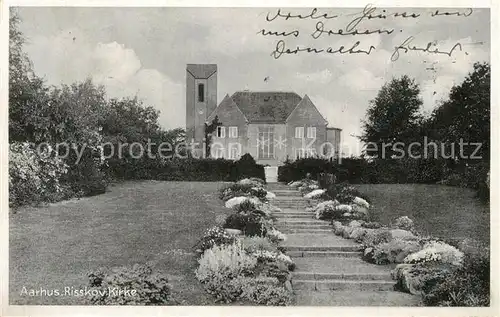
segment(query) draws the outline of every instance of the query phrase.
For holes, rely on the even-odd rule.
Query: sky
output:
[[[20,27],[27,39],[25,50],[33,62],[35,72],[52,85],[69,84],[91,77],[94,82],[105,86],[109,97],[136,96],[160,111],[160,124],[164,129],[185,128],[185,95],[186,63],[214,63],[218,65],[218,103],[228,94],[247,89],[253,91],[293,91],[302,96],[307,94],[332,127],[342,128],[343,155],[359,155],[362,147],[357,137],[362,133],[362,125],[369,103],[383,85],[394,77],[409,75],[420,85],[424,113],[429,114],[448,94],[453,85],[460,84],[471,70],[474,62],[490,60],[490,13],[489,9],[383,8],[372,8],[372,15],[380,18],[364,18],[352,29],[359,32],[393,30],[391,34],[375,32],[371,34],[353,35],[327,34],[328,30],[348,32],[351,21],[363,16],[363,8],[321,8],[314,14],[315,19],[307,18],[314,8],[159,8],[23,7],[18,9],[22,20]],[[371,53],[343,54],[309,53],[283,54],[276,59],[272,54],[281,39],[293,51],[296,47],[337,50],[342,46],[347,50],[360,41],[353,51],[362,50]],[[455,48],[451,55],[414,50],[399,50],[399,58],[393,62],[391,57],[397,46],[409,47],[403,42],[412,36],[410,47],[426,48],[432,42],[431,51],[449,52],[458,42],[462,49]],[[262,35],[262,29],[272,32],[297,32],[288,36]],[[293,16],[301,14],[305,19],[280,17],[270,21],[279,10],[285,17],[289,12]],[[321,22],[325,31],[316,40],[312,35]],[[461,16],[453,15],[431,15],[437,11],[441,12],[459,12]],[[404,18],[394,13],[418,14],[419,18]],[[316,18],[326,14],[335,18]]]

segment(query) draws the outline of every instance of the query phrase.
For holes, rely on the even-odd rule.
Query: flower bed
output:
[[[196,271],[196,276],[203,284],[206,290],[220,301],[228,303],[236,301],[240,301],[262,305],[289,305],[293,299],[290,282],[291,273],[295,266],[292,260],[279,249],[278,242],[286,240],[286,236],[275,228],[272,212],[280,210],[267,201],[274,195],[263,188],[263,183],[250,179],[245,179],[221,190],[220,196],[225,202],[226,207],[233,209],[234,213],[226,218],[222,226],[211,228],[198,244],[197,249],[200,255],[199,266]]]
[[[319,189],[317,183],[308,179],[289,183],[289,186],[299,189],[312,206],[306,210],[314,212],[317,219],[328,220],[346,220],[359,219],[366,220],[370,218],[369,212],[370,210],[370,205],[366,199],[359,197],[359,193],[354,187],[344,184],[332,185],[326,189]]]
[[[421,237],[415,229],[413,220],[406,216],[398,217],[389,227],[376,222],[367,222],[370,218],[370,204],[366,198],[361,196],[355,188],[347,184],[331,184],[323,189],[311,187],[311,183],[308,179],[289,183],[290,187],[297,187],[312,204],[314,198],[321,201],[315,203],[307,211],[314,212],[317,219],[331,220],[334,233],[345,238],[354,240],[363,246],[363,259],[369,262],[380,265],[389,264],[398,264],[391,274],[400,290],[414,294],[422,295],[425,304],[431,306],[489,306],[489,274],[490,270],[489,249],[476,243],[465,243],[455,246],[432,237]]]

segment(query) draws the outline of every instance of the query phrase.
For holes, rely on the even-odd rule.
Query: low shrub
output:
[[[431,262],[448,263],[454,265],[460,265],[464,256],[463,252],[452,246],[443,242],[439,241],[431,241],[426,243],[420,251],[411,254],[407,256],[404,260],[405,263],[420,263]]]
[[[391,241],[378,244],[374,246],[372,251],[367,254],[365,254],[365,258],[370,262],[377,264],[403,263],[404,260],[408,255],[421,250],[422,247],[419,242],[414,240],[400,239],[392,239]]]
[[[67,165],[55,155],[55,151],[51,148],[45,148],[40,154],[36,149],[34,145],[26,142],[22,143],[13,143],[9,145],[9,205],[13,207],[28,204],[35,204],[44,201],[55,201],[62,197],[65,190],[60,182],[61,177],[67,173],[68,169]]]
[[[423,289],[428,285],[432,285],[441,281],[443,277],[447,276],[452,269],[452,265],[433,262],[426,262],[428,263],[406,264],[398,264],[395,269],[391,273],[392,277],[396,280],[396,289],[416,295],[422,295]]]
[[[123,267],[115,268],[108,272],[100,271],[94,272],[89,274],[89,283],[92,290],[89,300],[91,304],[102,305],[162,305],[169,304],[170,300],[171,289],[166,276],[160,273],[153,273],[152,268],[148,265],[142,265],[136,264],[132,267]]]
[[[225,207],[227,208],[231,208],[238,209],[240,205],[244,203],[249,202],[256,206],[256,205],[260,204],[260,200],[255,197],[247,196],[237,196],[239,197],[235,197],[231,198],[225,202]]]
[[[241,241],[242,246],[246,252],[251,253],[258,251],[262,251],[277,252],[278,250],[277,245],[269,240],[269,239],[264,237],[254,236],[250,237],[246,236]]]
[[[223,228],[218,226],[214,226],[206,231],[203,237],[197,242],[196,247],[198,252],[202,253],[206,250],[211,248],[215,246],[231,244],[235,242],[236,238],[228,234]]]
[[[368,231],[363,238],[362,243],[365,247],[373,247],[379,244],[389,242],[392,238],[392,236],[390,230],[386,229],[376,229],[372,231]]]
[[[406,216],[402,216],[402,217],[397,218],[394,223],[394,227],[400,229],[409,231],[414,232],[415,230],[414,224],[413,220]]]
[[[336,207],[340,204],[337,201],[333,200],[328,200],[330,201],[325,201],[320,203],[312,210],[315,214],[316,219],[328,220],[329,219],[337,219],[341,218],[343,212]]]
[[[362,227],[369,229],[378,229],[382,227],[382,224],[378,222],[364,222],[363,224],[362,222]]]
[[[238,229],[242,231],[245,235],[250,236],[264,236],[267,231],[265,225],[263,224],[263,220],[261,216],[252,213],[248,214],[240,213],[235,213],[237,214],[232,214],[227,217],[225,222],[223,226],[225,228]]]
[[[428,306],[464,306],[469,307],[486,306],[490,306],[490,265],[489,252],[485,250],[480,256],[468,254],[464,257],[463,265],[450,273],[446,274],[442,274],[432,281],[428,281],[423,288],[423,297],[424,303]]]
[[[247,276],[252,275],[257,262],[256,258],[247,254],[242,247],[240,243],[236,242],[236,243],[225,245],[216,245],[211,248],[206,250],[198,261],[199,265],[195,272],[197,278],[203,283],[205,283],[209,290],[213,292],[216,292],[220,284],[225,282],[229,279],[235,278],[242,275]]]
[[[293,294],[282,285],[277,278],[240,278],[239,282],[243,291],[241,297],[257,304],[272,306],[285,306],[291,304],[293,300]]]
[[[225,187],[220,190],[219,194],[219,198],[225,201],[235,197],[253,196],[258,198],[263,201],[267,200],[267,196],[268,192],[264,189],[260,187],[260,183],[255,182],[257,184],[250,183],[248,182],[254,182],[249,179],[244,179],[249,181],[242,183],[238,182]],[[255,185],[258,184],[259,186]]]

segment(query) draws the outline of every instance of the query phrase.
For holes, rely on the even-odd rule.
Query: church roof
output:
[[[217,64],[187,64],[187,71],[192,74],[194,78],[199,79],[207,79],[217,71]]]
[[[231,98],[243,113],[249,122],[254,123],[285,123],[288,117],[302,99],[299,95],[293,92],[261,92],[239,91],[233,94]]]

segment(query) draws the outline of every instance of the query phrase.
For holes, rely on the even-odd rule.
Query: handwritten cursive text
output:
[[[395,47],[395,49],[391,57],[391,61],[395,61],[399,58],[400,54],[400,50],[407,54],[410,51],[420,51],[425,52],[431,54],[441,54],[446,55],[451,57],[453,53],[456,49],[462,50],[462,46],[460,43],[456,43],[450,50],[446,51],[442,51],[437,48],[435,43],[430,42],[424,47],[410,46],[415,37],[410,36],[400,45]]]
[[[343,45],[336,49],[329,47],[326,49],[320,49],[308,47],[300,47],[298,46],[294,49],[287,48],[284,39],[277,42],[275,50],[270,54],[276,59],[280,58],[284,54],[297,54],[300,52],[314,53],[341,54],[364,54],[369,55],[374,49],[375,51],[375,46],[370,46],[368,50],[364,50],[360,49],[355,50],[361,43],[357,41],[349,48],[347,48]]]

